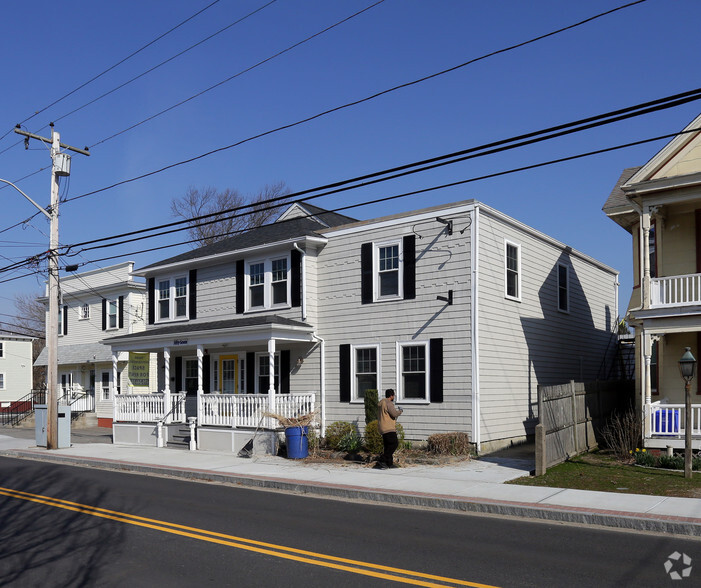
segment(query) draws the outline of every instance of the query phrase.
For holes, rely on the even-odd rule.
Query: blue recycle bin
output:
[[[662,410],[658,410],[655,414],[655,430],[657,434],[666,435],[679,435],[679,429],[680,411],[677,409],[664,409]]]
[[[285,434],[287,453],[287,457],[291,459],[303,459],[308,457],[308,426],[298,426],[296,427],[289,427],[285,429]]]

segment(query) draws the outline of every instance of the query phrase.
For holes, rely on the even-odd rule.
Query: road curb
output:
[[[96,458],[53,455],[20,450],[0,450],[1,456],[48,462],[58,464],[98,468],[115,471],[165,476],[193,481],[213,482],[230,484],[246,488],[282,491],[305,495],[347,500],[358,500],[398,506],[406,506],[447,510],[469,513],[507,516],[538,520],[608,527],[627,530],[635,530],[697,537],[701,537],[701,520],[694,518],[590,509],[579,507],[558,506],[424,493],[408,491],[369,489],[365,487],[329,484],[321,482],[301,482],[297,480],[250,475],[230,474],[187,468],[175,468]]]

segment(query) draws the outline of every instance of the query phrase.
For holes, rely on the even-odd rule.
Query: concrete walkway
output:
[[[494,456],[446,466],[414,466],[389,470],[376,470],[364,465],[317,464],[270,456],[238,457],[232,454],[111,444],[110,429],[83,429],[72,433],[72,447],[50,451],[35,446],[33,431],[0,429],[0,455],[74,465],[88,466],[128,472],[137,472],[195,480],[222,482],[245,487],[278,490],[312,495],[479,513],[487,513],[696,536],[701,536],[701,499],[676,498],[525,486],[505,484],[509,480],[528,475],[534,468],[533,460]]]

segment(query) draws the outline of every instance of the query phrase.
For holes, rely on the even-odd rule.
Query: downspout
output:
[[[302,293],[301,308],[302,320],[306,321],[307,318],[306,305],[307,294],[306,289],[307,288],[306,283],[306,252],[298,246],[296,242],[292,244],[296,250],[300,252],[301,256],[301,271]]]
[[[320,344],[320,400],[321,404],[320,425],[320,437],[325,437],[326,408],[326,394],[325,371],[325,340],[317,335],[312,333],[312,337]]]
[[[472,229],[470,233],[471,244],[470,253],[471,258],[470,263],[472,272],[471,289],[471,359],[472,365],[471,372],[472,416],[472,440],[479,453],[481,444],[480,431],[480,398],[479,375],[479,337],[478,314],[478,284],[479,266],[478,243],[479,215],[479,205],[474,206]]]

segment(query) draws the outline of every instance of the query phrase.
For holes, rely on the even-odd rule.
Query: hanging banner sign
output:
[[[149,387],[149,373],[150,353],[141,353],[129,352],[129,366],[128,370],[130,382],[133,387]]]

